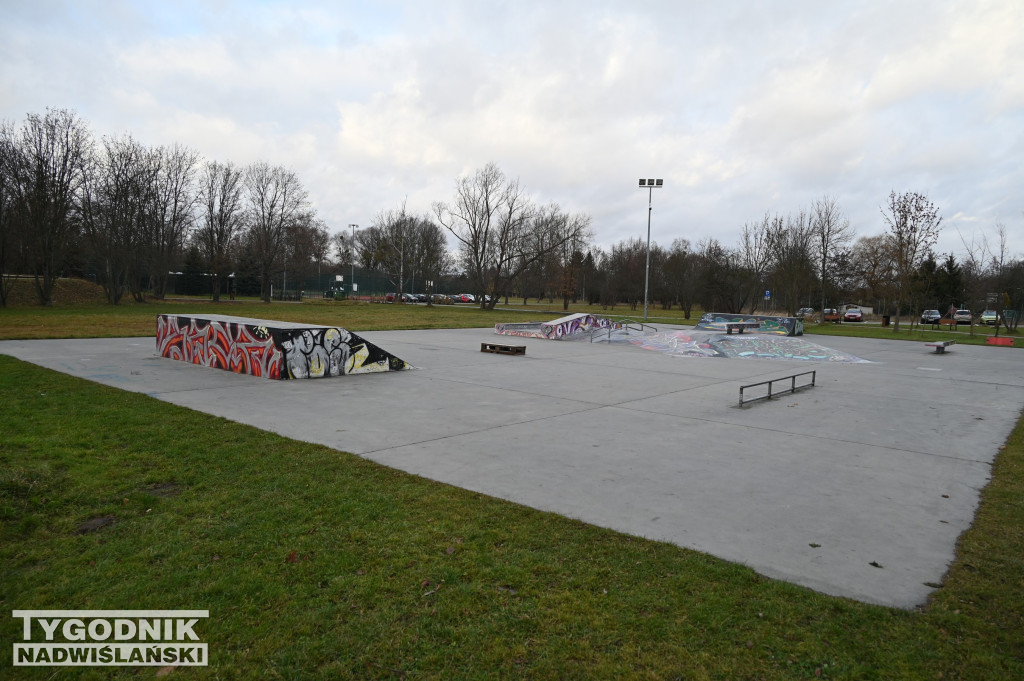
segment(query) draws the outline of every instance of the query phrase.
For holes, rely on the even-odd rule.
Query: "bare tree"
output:
[[[837,252],[844,249],[848,246],[854,235],[847,218],[843,215],[836,198],[831,196],[825,196],[812,203],[810,214],[810,228],[814,237],[817,269],[820,287],[821,320],[824,324],[824,313],[826,306],[826,293],[830,277],[830,262]]]
[[[244,224],[243,204],[243,172],[231,163],[208,162],[201,173],[200,189],[202,221],[196,236],[210,272],[213,276],[213,302],[219,301],[220,291],[220,279],[231,271],[231,249]]]
[[[48,306],[52,304],[54,286],[77,234],[74,218],[92,151],[92,138],[83,121],[72,110],[48,109],[46,115],[30,114],[19,131],[10,134],[6,143],[7,151],[2,158],[12,208],[22,228],[25,263],[31,270],[40,304]]]
[[[895,191],[891,191],[887,206],[881,209],[883,218],[888,227],[893,258],[894,272],[896,276],[896,315],[894,333],[899,331],[899,317],[904,296],[909,292],[912,276],[922,260],[937,240],[941,221],[937,207],[923,195],[915,192],[908,192],[897,195]]]
[[[302,219],[307,219],[310,208],[307,193],[295,173],[280,166],[272,166],[265,162],[257,162],[250,166],[245,172],[245,185],[249,217],[249,241],[258,259],[260,271],[262,300],[270,302],[270,289],[274,267],[281,255],[287,231]]]
[[[445,233],[439,225],[425,217],[420,219],[418,226],[417,241],[417,254],[416,267],[421,273],[424,280],[428,282],[434,282],[450,273],[453,265],[452,257],[448,250]],[[427,284],[426,293],[431,294],[434,288]],[[428,305],[432,305],[432,299],[428,294]]]
[[[144,146],[129,135],[118,138],[104,138],[101,152],[87,177],[82,198],[82,221],[91,255],[100,265],[99,279],[109,303],[118,304],[131,285],[140,298],[141,290],[136,280],[141,276],[141,254],[145,245],[145,234],[149,227],[155,202],[156,179],[160,165],[160,152]]]
[[[856,277],[855,286],[876,302],[879,309],[889,310],[896,293],[893,251],[890,237],[886,234],[860,237],[851,249],[852,268]]]
[[[370,267],[378,270],[385,274],[394,287],[395,303],[401,303],[401,295],[407,288],[407,280],[412,277],[417,247],[418,227],[419,219],[407,213],[404,200],[399,209],[383,210],[377,214],[369,228],[360,233],[361,250]]]
[[[23,264],[21,256],[21,247],[22,232],[18,215],[15,210],[13,181],[9,174],[9,162],[16,150],[14,145],[15,135],[13,125],[3,120],[0,124],[0,306],[6,307],[10,290]]]
[[[310,252],[317,264],[317,268],[318,288],[322,291],[323,287],[321,281],[321,270],[323,266],[329,262],[329,257],[331,246],[331,237],[325,222],[317,218],[312,220],[309,226]]]
[[[764,282],[772,260],[774,249],[774,242],[782,231],[783,219],[778,216],[772,217],[767,212],[759,222],[743,224],[738,251],[743,276],[749,289],[749,314],[753,314],[761,298],[760,292],[764,289]]]
[[[680,306],[686,319],[690,318],[697,291],[697,256],[694,252],[689,241],[685,239],[675,239],[667,253],[664,268],[665,279],[669,294]]]
[[[195,224],[196,210],[200,197],[196,189],[196,177],[199,166],[199,155],[186,147],[175,144],[160,149],[161,163],[155,186],[152,228],[148,242],[150,287],[154,298],[161,300],[165,297],[169,270],[181,252],[191,230]]]
[[[495,164],[490,163],[471,176],[460,178],[456,183],[456,197],[451,204],[440,202],[434,204],[434,212],[439,223],[457,238],[463,266],[476,293],[488,294],[489,298],[481,297],[481,308],[492,310],[500,296],[511,288],[511,282],[523,271],[549,255],[567,241],[578,238],[588,228],[589,218],[572,219],[563,224],[537,211],[517,180],[508,179]]]
[[[795,215],[787,216],[784,227],[781,223],[773,223],[774,229],[771,239],[772,259],[771,265],[773,286],[777,293],[776,300],[781,301],[790,315],[794,315],[805,299],[810,302],[809,294],[814,290],[816,282],[814,250],[814,235],[810,227],[807,214],[802,211]]]

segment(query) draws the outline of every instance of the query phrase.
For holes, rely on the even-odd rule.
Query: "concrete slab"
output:
[[[480,344],[497,338],[489,329],[371,332],[364,337],[420,368],[416,371],[302,382],[265,380],[157,358],[152,338],[0,342],[0,352],[60,371],[363,456],[420,475],[638,535],[664,540],[747,564],[762,573],[833,594],[904,608],[922,604],[953,558],[957,538],[970,524],[995,455],[1016,423],[1024,403],[1024,374],[1017,368],[1024,356],[1008,349],[957,345],[944,355],[934,355],[922,343],[811,336],[814,341],[875,362],[858,364],[672,357],[630,346],[517,338],[528,349],[525,357],[479,353]],[[736,406],[739,385],[815,369],[819,387],[741,409]]]

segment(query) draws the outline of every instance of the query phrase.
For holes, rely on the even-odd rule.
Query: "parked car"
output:
[[[957,324],[970,324],[972,320],[972,311],[965,309],[957,309],[953,317]]]
[[[981,313],[980,320],[981,324],[992,325],[997,325],[998,321],[998,314],[996,310],[987,309]]]
[[[796,317],[801,319],[805,318],[814,317],[814,309],[809,307],[801,308],[796,312]]]
[[[843,320],[847,322],[863,322],[863,315],[862,311],[858,308],[849,308],[844,315]]]
[[[937,310],[933,309],[934,310],[923,310],[921,317],[921,324],[937,324],[942,317],[941,313]]]
[[[395,294],[393,293],[387,293],[385,297],[385,302],[388,303],[393,303],[395,298]]]

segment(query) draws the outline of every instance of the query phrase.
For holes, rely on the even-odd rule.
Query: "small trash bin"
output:
[[[882,326],[887,328],[890,324],[890,316],[888,315],[883,315],[882,318]]]

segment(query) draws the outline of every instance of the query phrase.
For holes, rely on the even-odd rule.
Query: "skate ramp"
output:
[[[788,336],[802,336],[804,332],[802,320],[794,317],[750,315],[708,312],[701,316],[696,328],[701,330],[718,331],[726,331],[728,323],[746,322],[759,324],[758,333]]]
[[[577,313],[546,322],[510,323],[500,323],[495,325],[495,333],[501,335],[542,338],[555,340],[587,334],[595,330],[621,328],[621,324],[607,318],[583,313]]]
[[[708,357],[768,360],[789,360],[823,362],[864,363],[868,361],[854,355],[814,343],[803,337],[793,337],[774,334],[750,333],[738,335],[682,330],[611,336],[611,341],[624,341],[648,350],[653,350],[680,357]]]
[[[273,379],[315,378],[411,369],[411,365],[344,328],[217,315],[179,315],[159,314],[157,318],[156,352],[162,357],[238,373]]]

